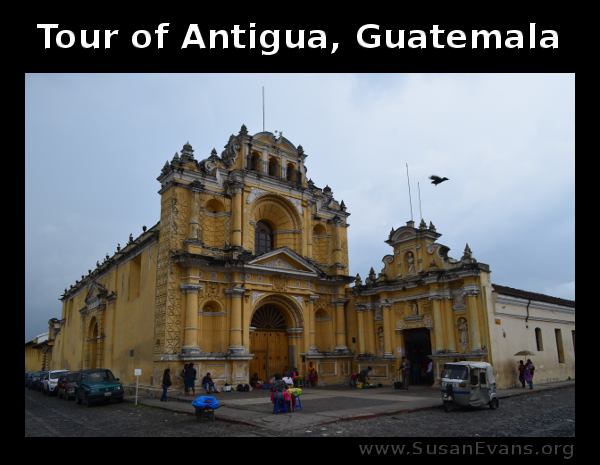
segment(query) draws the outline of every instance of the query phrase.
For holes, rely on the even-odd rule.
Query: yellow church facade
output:
[[[456,260],[448,256],[449,248],[437,242],[440,235],[431,222],[429,226],[422,220],[418,228],[412,220],[397,230],[392,229],[386,242],[392,247],[392,252],[383,258],[384,267],[377,276],[372,269],[364,284],[359,275],[351,292],[351,304],[355,310],[359,336],[357,349],[360,369],[371,365],[373,375],[387,381],[397,377],[402,355],[411,361],[413,368],[418,368],[432,360],[435,379],[439,379],[444,364],[461,357],[471,361],[489,361],[489,343],[486,314],[490,302],[491,286],[489,266],[474,259],[468,244],[461,260]]]
[[[266,381],[289,366],[305,374],[309,363],[316,365],[320,384],[348,383],[352,374],[371,366],[371,381],[388,385],[397,378],[402,355],[408,357],[415,368],[431,358],[436,384],[445,364],[461,357],[471,361],[487,361],[497,367],[498,388],[518,385],[515,352],[520,348],[543,352],[536,376],[540,382],[574,378],[574,302],[492,285],[489,265],[478,262],[467,244],[460,260],[449,257],[449,248],[437,241],[441,236],[432,223],[410,221],[389,233],[386,242],[391,248],[378,275],[372,270],[364,280],[350,275],[348,253],[348,211],[328,186],[319,189],[306,175],[304,148],[266,131],[252,136],[243,125],[237,135],[232,135],[219,156],[214,148],[209,157],[198,161],[189,142],[165,164],[158,177],[161,214],[158,222],[129,241],[70,286],[61,297],[62,316],[49,322],[52,336],[45,344],[44,366],[53,369],[109,368],[126,384],[135,385],[134,368],[143,370],[138,383],[149,392],[159,389],[165,367],[171,369],[176,383],[184,363],[194,362],[199,378],[209,371],[217,386],[247,384],[254,373]],[[26,359],[26,366],[40,364],[33,352]]]
[[[62,297],[61,329],[56,339],[53,366],[68,369],[109,367],[125,382],[134,382],[134,368],[142,368],[141,385],[158,386],[165,367],[178,374],[184,363],[194,362],[199,373],[209,372],[218,384],[246,384],[254,372],[264,380],[288,366],[304,373],[310,360],[318,366],[321,383],[336,383],[350,378],[354,353],[348,348],[346,326],[348,284],[355,280],[348,275],[347,211],[345,205],[335,200],[330,187],[318,188],[306,177],[304,150],[282,137],[276,139],[270,132],[250,136],[244,125],[237,136],[232,136],[219,157],[214,149],[209,157],[198,162],[189,143],[164,166],[160,175],[161,221],[130,242],[77,281]]]

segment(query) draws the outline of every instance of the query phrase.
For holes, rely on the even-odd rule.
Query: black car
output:
[[[26,387],[30,388],[28,389],[33,389],[34,387],[34,383],[36,379],[39,379],[41,372],[32,372],[26,380]]]
[[[40,371],[38,376],[36,379],[34,376],[32,384],[32,389],[39,391],[43,391],[43,380],[48,376],[48,372],[46,371]]]

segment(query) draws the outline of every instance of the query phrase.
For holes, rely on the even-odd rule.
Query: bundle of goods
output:
[[[290,394],[297,396],[301,395],[302,393],[302,389],[298,388],[291,388],[287,390]]]
[[[357,388],[360,389],[367,389],[374,388],[378,387],[376,385],[372,385],[367,383],[363,384],[364,383],[357,382]]]

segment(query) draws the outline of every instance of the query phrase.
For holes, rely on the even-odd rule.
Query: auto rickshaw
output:
[[[492,364],[484,362],[475,362],[463,361],[463,362],[446,363],[441,378],[441,390],[444,409],[447,413],[456,407],[470,406],[479,407],[487,405],[492,409],[496,409],[499,404]]]

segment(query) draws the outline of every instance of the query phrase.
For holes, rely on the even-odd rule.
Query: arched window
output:
[[[535,333],[537,350],[539,351],[543,351],[543,342],[542,333],[540,328],[535,328]]]
[[[259,221],[256,226],[255,231],[255,254],[259,254],[271,251],[274,247],[273,233],[269,225],[263,222]]]

